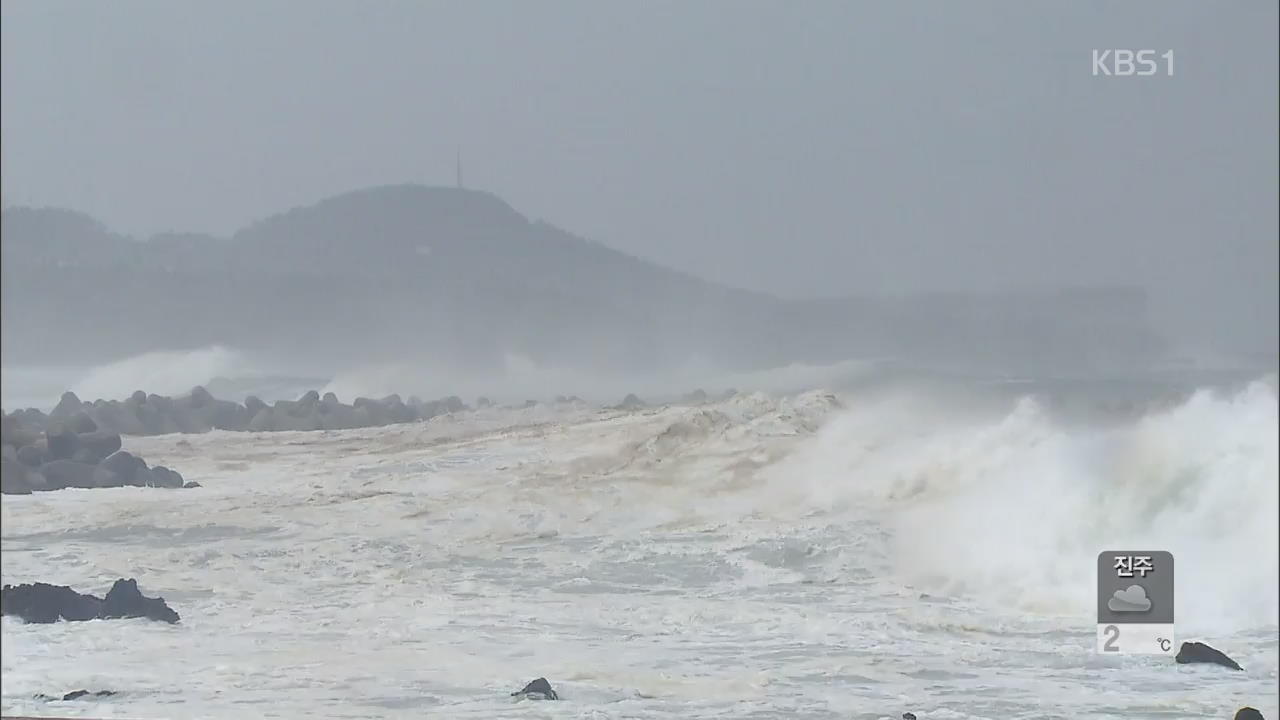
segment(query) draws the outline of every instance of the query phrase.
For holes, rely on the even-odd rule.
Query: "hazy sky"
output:
[[[618,248],[722,282],[795,297],[934,288],[994,288],[1130,281],[1157,291],[1164,319],[1235,334],[1275,333],[1277,299],[1277,3],[1271,0],[1220,2],[787,2],[615,0],[611,2],[65,2],[5,0],[2,15],[3,202],[78,208],[129,234],[181,229],[225,234],[268,214],[363,186],[403,182],[453,184],[455,150],[461,148],[468,186],[496,192],[518,210]],[[1174,74],[1145,77],[1094,77],[1091,51],[1104,48],[1174,50]]]

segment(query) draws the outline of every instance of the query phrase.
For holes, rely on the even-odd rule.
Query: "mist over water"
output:
[[[867,2],[385,2],[306,0],[135,3],[1,2],[0,404],[5,410],[2,583],[50,582],[97,594],[126,577],[182,614],[176,626],[130,620],[29,624],[2,618],[2,714],[164,718],[518,718],[830,720],[1156,720],[1229,717],[1241,705],[1280,714],[1280,460],[1277,383],[1280,366],[1280,4],[1156,0],[1123,3]],[[1177,561],[1175,641],[1203,640],[1237,660],[1244,670],[1096,650],[1095,573],[1101,550],[1170,550]],[[1152,75],[1091,75],[1089,57],[1108,46],[1113,59],[1142,46],[1178,65]],[[83,418],[44,417],[68,390],[89,403],[145,393],[181,398],[199,385],[215,398],[98,404]],[[533,703],[510,694],[541,675],[563,701]],[[118,693],[71,702],[38,700],[80,688]]]
[[[755,391],[786,394],[822,387],[883,393],[889,387],[920,394],[951,395],[966,388],[987,387],[1001,395],[1045,391],[1070,406],[1139,408],[1159,397],[1175,399],[1199,387],[1237,387],[1272,370],[1259,363],[1222,362],[1148,369],[1122,374],[1083,373],[1071,376],[1011,374],[989,369],[949,369],[945,362],[930,364],[884,357],[852,359],[824,364],[798,363],[754,371],[728,371],[694,355],[680,368],[648,373],[615,371],[605,366],[589,370],[539,362],[515,352],[506,353],[501,367],[469,369],[422,360],[348,364],[214,345],[192,350],[160,350],[95,366],[5,365],[0,390],[2,407],[52,409],[62,392],[72,391],[83,400],[124,399],[137,390],[178,397],[201,385],[220,398],[240,402],[249,394],[269,402],[295,398],[308,391],[333,392],[348,403],[356,397],[417,396],[426,400],[457,395],[469,404],[481,396],[502,404],[521,404],[528,400],[544,402],[559,396],[575,396],[593,404],[612,404],[633,393],[650,402],[672,402],[698,389],[715,397],[729,391]],[[966,397],[971,402],[983,402],[971,392]]]

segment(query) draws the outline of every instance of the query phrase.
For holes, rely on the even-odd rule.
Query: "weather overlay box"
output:
[[[1101,654],[1144,654],[1173,655],[1176,651],[1174,632],[1174,558],[1168,551],[1104,551],[1097,558],[1097,652]]]

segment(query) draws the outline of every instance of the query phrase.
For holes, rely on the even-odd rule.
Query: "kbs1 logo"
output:
[[[1092,72],[1094,76],[1153,76],[1162,71],[1160,60],[1163,60],[1163,73],[1169,76],[1174,76],[1174,53],[1172,49],[1158,55],[1156,50],[1148,49],[1137,50],[1123,49],[1093,49],[1092,54]]]

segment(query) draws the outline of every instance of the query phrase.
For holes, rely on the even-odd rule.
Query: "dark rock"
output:
[[[98,618],[101,612],[102,600],[94,596],[80,594],[68,587],[51,585],[44,583],[34,583],[15,586],[5,585],[0,591],[0,614],[16,616],[29,623],[51,623],[59,620],[82,621]]]
[[[71,460],[88,464],[99,462],[117,448],[110,447],[109,436],[207,432],[213,429],[232,431],[308,431],[375,427],[419,421],[447,413],[463,412],[470,409],[457,395],[426,402],[415,396],[404,402],[396,393],[380,399],[357,398],[352,405],[343,405],[334,392],[307,391],[296,401],[281,400],[268,407],[259,397],[247,396],[243,405],[218,399],[199,385],[178,399],[136,391],[125,401],[100,399],[86,404],[72,393],[65,393],[51,422],[35,409],[4,416],[4,442],[16,450],[33,444],[37,437],[46,449],[39,457],[29,452],[24,462],[35,467],[54,460]],[[107,442],[106,448],[96,445],[85,452],[81,439],[87,436]],[[481,406],[493,406],[489,400],[481,397]],[[24,426],[28,414],[36,425]]]
[[[137,487],[145,487],[149,488],[157,486],[156,476],[150,468],[143,467],[136,470],[131,482],[127,483],[122,483],[122,485]]]
[[[113,586],[104,600],[92,595],[78,593],[69,587],[39,583],[14,586],[6,585],[0,592],[0,611],[5,615],[13,615],[31,623],[52,623],[61,619],[71,621],[85,621],[94,619],[145,618],[175,623],[180,619],[177,613],[167,606],[161,598],[147,598],[141,595],[135,580],[119,579]]]
[[[188,481],[183,484],[183,489],[193,489],[202,487],[199,482],[193,481]]]
[[[307,392],[296,402],[296,406],[292,414],[305,417],[318,414],[317,412],[321,406],[320,397],[317,391],[312,390]]]
[[[59,425],[48,429],[45,434],[46,444],[46,454],[50,460],[70,460],[79,448],[79,435],[65,426]]]
[[[78,435],[79,447],[73,457],[77,461],[95,465],[99,463],[121,449],[122,443],[120,435],[107,432],[92,432]]]
[[[186,434],[207,432],[212,429],[212,425],[205,416],[204,411],[208,405],[203,405],[199,408],[186,407],[185,398],[173,404],[165,413],[165,417],[171,420],[177,432]]]
[[[149,598],[142,596],[135,579],[118,579],[101,603],[101,615],[104,619],[127,618],[144,618],[172,623],[177,623],[181,617],[164,602],[163,597]]]
[[[16,460],[20,463],[32,468],[37,468],[46,460],[44,451],[41,447],[34,445],[26,445],[28,446],[19,447],[16,453]]]
[[[1234,716],[1234,720],[1265,720],[1261,712],[1254,708],[1246,706],[1239,709]]]
[[[339,403],[329,404],[322,403],[320,417],[321,429],[328,430],[339,430],[359,427],[354,408]]]
[[[151,435],[162,434],[176,431],[176,427],[161,408],[156,405],[148,398],[147,403],[135,406],[135,414],[143,428],[143,434]]]
[[[39,428],[43,427],[43,422],[38,423],[27,421],[22,412],[4,416],[0,425],[0,442],[20,448],[34,444],[43,436]]]
[[[17,411],[13,414],[21,425],[41,431],[49,424],[49,418],[46,414],[39,410],[34,408],[29,408]]]
[[[14,460],[6,459],[0,460],[0,493],[14,495],[30,494],[36,489],[30,476],[32,470],[27,466]]]
[[[215,399],[209,401],[205,406],[192,412],[199,417],[200,422],[214,429],[233,431],[243,430],[248,427],[252,417],[247,409],[237,403]]]
[[[396,424],[412,422],[418,419],[418,413],[411,407],[405,404],[398,395],[393,394],[382,399],[379,403],[385,412],[384,419],[385,424]]]
[[[705,403],[708,399],[707,393],[701,389],[696,389],[693,391],[682,396],[682,402],[689,404],[700,404]]]
[[[388,424],[388,414],[383,404],[370,398],[360,397],[353,402],[356,417],[360,427],[379,427]]]
[[[114,691],[104,690],[91,693],[92,692],[82,689],[67,693],[62,697],[62,701],[73,701],[87,696],[98,697],[108,697],[116,694]]]
[[[18,437],[23,430],[21,420],[15,415],[6,415],[0,416],[0,443],[11,445],[19,446],[26,443],[19,442]]]
[[[47,480],[38,468],[26,468],[26,483],[33,492],[43,492],[51,489],[48,485]]]
[[[634,394],[628,394],[619,405],[616,406],[616,409],[629,410],[638,409],[645,406],[644,402]]]
[[[120,486],[122,483],[116,474],[105,468],[86,463],[60,459],[45,463],[38,470],[44,476],[46,489],[53,490],[69,488],[85,489]]]
[[[160,411],[159,415],[160,421],[159,429],[157,434],[171,434],[189,432],[186,428],[190,427],[178,413],[172,407]]]
[[[1216,664],[1237,670],[1243,670],[1236,662],[1220,651],[1200,642],[1183,642],[1175,658],[1176,663],[1187,664],[1199,663]]]
[[[123,435],[142,435],[147,434],[147,429],[139,414],[140,408],[131,401],[120,403],[113,401],[98,409],[95,416],[100,429]]]
[[[321,429],[322,425],[319,414],[314,407],[305,414],[297,413],[298,406],[294,406],[295,412],[281,414],[278,405],[273,414],[273,429],[279,431],[311,431]]]
[[[153,487],[177,489],[183,487],[184,481],[181,475],[177,472],[163,466],[155,466],[150,469],[150,480],[147,486]]]
[[[211,394],[202,386],[195,386],[186,399],[186,406],[192,409],[199,409],[204,407],[211,403],[215,400]]]
[[[482,408],[488,408],[492,406],[492,402],[486,397],[481,396],[477,399],[476,403],[477,407]]]
[[[274,416],[274,410],[269,407],[263,407],[254,416],[250,422],[248,427],[249,431],[258,432],[270,431],[275,429]]]
[[[50,418],[65,419],[71,417],[83,409],[83,402],[72,392],[69,391],[62,394],[59,402],[50,414]]]
[[[122,487],[124,484],[115,473],[103,468],[95,466],[93,476],[94,487],[99,488],[103,488]]]
[[[512,696],[534,699],[559,700],[557,694],[546,679],[540,677],[528,683],[522,690],[512,693]]]
[[[915,714],[911,712],[905,712],[902,716],[902,720],[918,720]]]
[[[101,461],[98,466],[115,474],[121,485],[132,486],[141,486],[146,484],[138,480],[138,473],[147,470],[146,462],[126,451],[118,451]]]
[[[67,421],[65,426],[72,431],[78,434],[83,434],[96,432],[99,429],[97,424],[87,412],[82,411],[75,414]]]
[[[299,403],[295,401],[283,400],[277,400],[272,406],[273,412],[283,416],[292,414],[298,411]]]
[[[417,409],[418,419],[427,420],[447,413],[448,412],[444,402],[439,400],[423,402]]]

